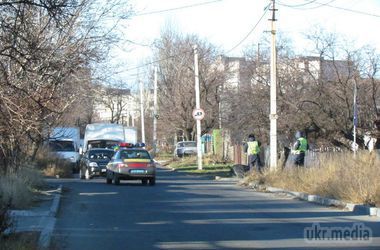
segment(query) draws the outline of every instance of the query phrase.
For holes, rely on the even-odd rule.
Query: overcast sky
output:
[[[196,34],[210,42],[226,52],[230,51],[227,55],[232,56],[241,56],[243,48],[255,44],[265,35],[270,36],[265,31],[269,30],[269,23],[270,11],[266,12],[265,16],[259,21],[264,14],[264,9],[271,2],[268,0],[144,0],[129,0],[136,14],[122,23],[124,37],[134,43],[126,43],[122,51],[114,50],[120,60],[125,62],[125,70],[138,66],[144,61],[151,56],[151,49],[145,45],[151,45],[154,40],[159,38],[161,30],[168,24],[172,25],[180,32],[184,34]],[[306,53],[307,47],[304,36],[312,27],[318,25],[327,31],[339,34],[356,41],[356,45],[360,46],[368,44],[376,47],[380,50],[380,0],[277,0],[277,30],[293,40],[294,47],[298,53]],[[128,75],[127,80],[132,82],[137,70],[130,70],[122,74],[124,78]],[[244,40],[252,29],[254,31]],[[242,43],[231,51],[237,44]]]

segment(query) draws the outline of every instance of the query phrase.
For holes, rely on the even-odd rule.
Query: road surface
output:
[[[234,182],[211,180],[203,177],[187,175],[163,169],[159,169],[156,186],[143,186],[137,181],[122,181],[120,186],[107,185],[102,177],[89,180],[67,179],[58,179],[53,181],[63,184],[65,190],[63,194],[53,237],[53,247],[60,249],[78,249],[82,250],[111,249],[307,249],[380,249],[380,221],[378,217],[360,216],[334,208],[328,208],[276,195],[256,192],[237,186]],[[361,237],[361,240],[351,241],[334,240],[322,238],[318,229],[327,231],[337,229],[338,233],[356,230],[361,233],[368,229],[370,237]],[[310,240],[305,239],[306,232],[311,233]]]

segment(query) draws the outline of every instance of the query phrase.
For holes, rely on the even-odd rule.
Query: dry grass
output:
[[[73,172],[71,164],[66,161],[58,159],[57,160],[47,165],[43,170],[43,174],[48,177],[67,178],[72,177],[72,172]]]
[[[367,152],[359,152],[356,157],[351,153],[338,153],[334,155],[329,155],[322,156],[316,165],[308,168],[294,168],[282,170],[274,172],[267,171],[262,175],[253,174],[248,177],[246,181],[254,181],[268,185],[294,191],[309,193],[342,200],[347,202],[360,203],[371,205],[376,205],[380,207],[380,160],[375,154],[371,154]]]
[[[30,206],[34,200],[33,191],[37,188],[42,186],[44,182],[41,173],[37,170],[30,167],[24,167],[16,173],[0,177],[0,204],[9,204],[13,208],[21,209]]]
[[[18,250],[35,250],[39,249],[37,244],[39,236],[39,232],[23,232],[25,233],[10,234],[12,235],[6,237],[0,238],[1,243],[0,246],[0,250],[11,250],[9,249]]]
[[[6,175],[0,177],[0,237],[2,237],[3,232],[8,229],[12,229],[12,220],[9,215],[9,209],[25,209],[33,205],[37,198],[35,194],[36,189],[43,187],[44,183],[41,172],[29,166],[25,166],[19,170],[15,173],[10,173]],[[24,248],[8,248],[11,249],[26,249]]]
[[[49,157],[41,158],[37,160],[36,164],[38,168],[42,170],[43,174],[48,177],[56,177],[65,178],[72,177],[73,169],[72,170],[72,165],[66,160],[51,156]]]
[[[48,177],[56,177],[65,178],[72,177],[72,171],[73,173],[72,165],[67,160],[59,158],[54,154],[50,152],[47,148],[41,148],[38,152],[37,157],[36,155],[35,165],[36,165],[38,169],[42,170],[43,174]]]

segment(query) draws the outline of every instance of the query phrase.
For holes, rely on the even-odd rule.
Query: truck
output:
[[[93,123],[87,125],[85,131],[83,143],[82,154],[91,148],[113,148],[117,143],[124,142],[136,144],[137,142],[137,132],[136,128],[132,127],[127,127],[120,124],[104,123]]]
[[[72,166],[74,172],[79,169],[80,156],[79,152],[80,144],[80,131],[78,127],[54,127],[50,133],[48,141],[50,152],[55,153],[57,157],[67,160]]]

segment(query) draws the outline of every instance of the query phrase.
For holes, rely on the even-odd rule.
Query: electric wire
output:
[[[310,1],[305,3],[292,5],[286,4],[279,2],[277,3],[280,5],[291,8],[296,8],[308,5],[316,2],[318,0],[312,0]]]
[[[154,64],[165,61],[178,56],[183,54],[190,53],[193,51],[191,50],[187,50],[182,52],[175,55],[171,55],[167,57],[160,59],[147,63],[145,63],[135,67],[125,69],[118,72],[115,74],[118,74],[134,70],[138,69]]]
[[[154,11],[138,13],[133,16],[141,16],[154,14],[158,14],[166,12],[173,11],[190,8],[201,6],[223,1],[224,0],[212,0],[214,1],[210,1],[198,3],[195,4],[182,6],[168,9]]]
[[[380,17],[380,15],[375,14],[363,11],[356,10],[339,6],[332,5],[330,4],[334,2],[337,0],[330,0],[329,2],[323,3],[315,1],[314,1],[311,3],[319,4],[318,6],[310,7],[305,7],[301,8],[296,6],[297,5],[290,5],[279,2],[278,4],[285,7],[301,10],[308,10],[315,9],[323,7],[327,7],[345,11],[354,13],[364,15],[375,17]]]
[[[356,10],[351,9],[343,7],[331,5],[330,4],[326,4],[327,7],[328,5],[328,7],[337,9],[346,11],[354,13],[359,14],[375,17],[380,17],[380,15],[375,14],[367,12]]]
[[[225,53],[227,54],[234,50],[244,42],[253,32],[257,27],[264,17],[268,11],[269,9],[270,4],[265,7],[264,12],[263,14],[257,22],[244,38],[243,38],[234,46]]]

